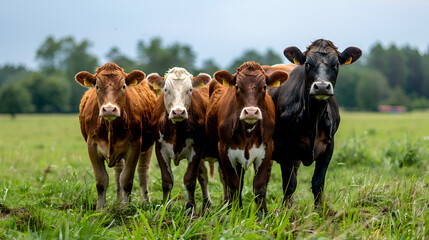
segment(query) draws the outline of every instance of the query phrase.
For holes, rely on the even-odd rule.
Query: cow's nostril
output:
[[[247,109],[244,109],[244,113],[247,114],[248,114],[248,113]]]
[[[115,108],[113,108],[112,112],[116,112],[117,109]]]
[[[328,91],[331,87],[331,85],[329,83],[326,88]]]
[[[314,86],[315,91],[316,90],[320,89],[319,88],[316,83]]]
[[[255,112],[255,114],[258,114],[258,111],[260,110],[256,109]]]

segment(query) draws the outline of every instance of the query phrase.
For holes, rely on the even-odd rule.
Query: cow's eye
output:
[[[122,88],[123,89],[127,88],[126,87],[125,83]]]
[[[265,92],[267,88],[266,84],[263,88],[264,93]]]
[[[236,91],[239,91],[239,87],[236,85],[235,84]]]
[[[191,93],[193,89],[191,89],[193,88],[189,89],[190,94]]]
[[[99,90],[99,86],[97,85],[95,85],[95,87],[98,91]]]

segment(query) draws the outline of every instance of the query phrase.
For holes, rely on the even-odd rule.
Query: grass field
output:
[[[190,217],[184,211],[186,198],[182,180],[186,162],[182,161],[180,165],[173,168],[175,183],[172,193],[173,198],[168,205],[161,205],[162,193],[160,172],[154,156],[151,163],[150,188],[151,204],[142,204],[136,178],[132,194],[132,202],[124,210],[114,201],[115,191],[112,168],[108,170],[110,178],[106,208],[95,212],[96,194],[95,183],[85,144],[80,132],[77,115],[19,115],[13,121],[8,115],[0,116],[0,239],[24,238],[29,239],[110,239],[126,238],[149,239],[329,239],[429,239],[429,176],[428,172],[429,146],[429,113],[385,114],[361,113],[342,113],[342,121],[336,137],[336,150],[327,173],[325,194],[326,204],[320,209],[313,209],[313,197],[310,190],[313,167],[300,167],[298,177],[298,186],[292,207],[281,207],[281,178],[279,165],[275,163],[267,192],[268,215],[260,220],[256,217],[251,184],[253,171],[246,172],[242,209],[234,207],[229,211],[221,202],[222,190],[217,174],[210,182],[209,187],[213,204],[207,213],[201,213],[202,196],[198,186],[196,193],[197,201],[197,213]]]

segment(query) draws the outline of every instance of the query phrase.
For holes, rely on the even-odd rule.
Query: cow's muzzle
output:
[[[332,83],[325,81],[315,81],[311,86],[310,91],[310,95],[311,95],[320,100],[324,100],[328,98],[329,97],[334,95],[334,88],[332,84]]]
[[[120,111],[119,107],[109,102],[109,103],[102,106],[101,106],[99,114],[99,116],[109,121],[115,120],[116,118],[120,117]]]
[[[240,114],[240,120],[244,120],[245,122],[249,124],[253,124],[262,119],[262,115],[261,110],[257,107],[247,107],[243,108]]]
[[[188,119],[188,114],[185,108],[180,107],[176,107],[171,110],[169,114],[169,119],[175,124],[176,122],[180,122],[184,120]]]

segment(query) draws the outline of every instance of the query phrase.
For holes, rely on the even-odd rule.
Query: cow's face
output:
[[[117,118],[121,117],[121,112],[125,105],[125,95],[128,87],[134,86],[140,83],[145,78],[145,74],[143,72],[136,70],[132,71],[130,74],[126,74],[119,66],[113,63],[107,63],[96,70],[96,74],[94,75],[88,72],[79,72],[75,77],[76,81],[80,84],[86,87],[94,88],[96,89],[97,99],[99,110],[99,116],[109,121],[115,120]]]
[[[188,112],[191,105],[192,97],[192,90],[203,87],[210,82],[211,78],[208,74],[200,74],[195,78],[183,68],[174,67],[168,71],[164,78],[155,73],[149,75],[147,79],[148,83],[155,89],[159,89],[163,90],[164,105],[168,115],[168,118],[174,123],[188,119]]]
[[[354,47],[350,47],[343,51],[342,53],[338,52],[337,48],[331,41],[320,39],[314,42],[308,47],[306,52],[302,53],[297,47],[289,47],[284,50],[284,54],[288,60],[296,64],[305,66],[306,82],[306,88],[310,96],[312,96],[319,100],[324,100],[334,95],[334,90],[340,65],[344,65],[351,64],[360,58],[362,51],[358,48]]]
[[[274,71],[271,75],[267,75],[259,64],[255,62],[247,62],[237,69],[237,73],[232,75],[228,71],[224,70],[216,72],[214,76],[217,81],[227,86],[234,86],[237,106],[240,111],[239,119],[242,120],[248,124],[255,124],[257,121],[262,119],[262,114],[261,110],[265,105],[265,97],[267,93],[267,85],[271,87],[275,87],[285,82],[288,78],[288,74],[283,71]]]

